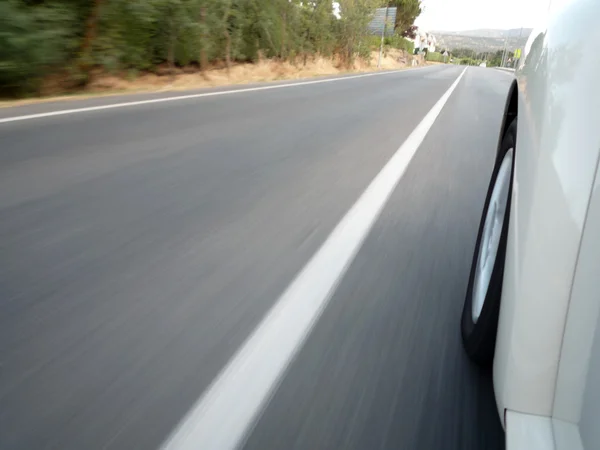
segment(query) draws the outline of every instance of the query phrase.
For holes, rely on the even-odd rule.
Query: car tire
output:
[[[508,127],[502,139],[486,197],[474,252],[461,321],[461,330],[463,345],[469,357],[475,362],[481,365],[488,365],[493,361],[502,288],[512,192],[516,140],[517,122],[516,117]],[[505,208],[502,215],[502,203]]]

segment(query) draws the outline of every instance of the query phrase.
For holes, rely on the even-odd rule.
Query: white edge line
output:
[[[417,150],[467,69],[465,68],[445,93],[431,109],[382,169],[278,300],[253,332],[182,420],[162,446],[161,450],[190,450],[207,449],[234,450],[242,444],[278,385],[285,370],[307,337],[329,300],[330,296],[353,259]]]
[[[417,69],[402,69],[390,71],[367,73],[358,75],[299,82],[256,87],[252,88],[245,88],[222,91],[193,94],[155,99],[144,100],[89,107],[69,109],[27,115],[4,118],[0,118],[0,124],[5,123],[29,120],[48,117],[58,116],[78,113],[120,108],[143,105],[206,97],[229,95],[233,94],[260,91],[293,87],[347,80],[376,76],[380,76],[412,71]],[[418,69],[423,69],[432,66],[426,66]]]

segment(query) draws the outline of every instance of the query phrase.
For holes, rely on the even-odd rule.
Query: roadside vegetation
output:
[[[446,62],[445,59],[449,61],[449,58],[443,56],[443,53],[439,52],[427,52],[426,56],[426,60],[432,62],[442,62],[440,63]]]
[[[184,75],[189,79],[203,80],[210,85],[224,78],[231,82],[256,81],[257,76],[250,73],[252,67],[270,71],[269,76],[258,76],[260,80],[331,73],[346,70],[361,70],[372,63],[372,52],[379,47],[379,39],[368,34],[368,26],[375,8],[387,5],[398,7],[399,13],[394,28],[394,35],[385,39],[387,57],[393,51],[398,51],[396,58],[412,53],[412,43],[404,38],[421,11],[421,0],[339,0],[339,9],[334,7],[331,0],[1,0],[0,5],[0,97],[17,98],[55,94],[85,92],[91,87],[108,89],[134,85],[137,80],[155,80],[155,85],[176,83]],[[109,84],[98,80],[113,80]]]
[[[498,50],[494,52],[478,52],[472,49],[466,48],[460,48],[452,50],[451,55],[454,61],[454,63],[464,65],[479,65],[484,62],[486,62],[487,67],[501,67],[503,50]],[[507,50],[506,55],[506,61],[514,59],[514,52]]]

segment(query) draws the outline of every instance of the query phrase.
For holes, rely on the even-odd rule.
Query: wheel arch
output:
[[[504,112],[502,119],[502,123],[497,147],[496,155],[496,159],[498,159],[502,140],[508,128],[514,119],[514,118],[518,116],[518,91],[517,80],[513,80],[510,86],[507,97],[505,105]]]

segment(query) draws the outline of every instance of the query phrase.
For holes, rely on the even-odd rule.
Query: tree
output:
[[[84,36],[80,51],[80,67],[84,72],[88,70],[90,65],[90,57],[89,57],[92,45],[93,44],[97,34],[97,26],[101,8],[104,3],[104,0],[93,0],[86,21]]]
[[[414,40],[416,37],[418,31],[418,27],[413,25],[409,27],[404,31],[400,33],[403,37],[406,37]]]
[[[493,67],[497,67],[501,65],[502,64],[503,50],[498,50],[494,53],[489,55],[489,61],[488,66]],[[513,52],[511,52],[507,50],[506,55],[506,59],[513,58]]]
[[[78,43],[77,36],[80,31],[75,11],[58,2],[46,5],[28,6],[15,0],[5,0],[0,3],[0,92],[4,95],[18,94],[38,90],[42,79],[50,72],[64,66],[69,58],[73,56]]]
[[[381,2],[377,0],[339,0],[341,15],[339,22],[340,43],[342,48],[341,53],[348,66],[352,65],[356,53],[361,51],[360,45],[366,36],[368,28],[367,28],[377,6],[381,6]]]
[[[4,96],[38,92],[48,79],[59,80],[64,88],[68,89],[85,84],[97,73],[106,73],[134,75],[139,71],[154,71],[162,75],[164,65],[172,75],[179,67],[198,68],[203,75],[211,64],[229,67],[237,62],[252,62],[262,57],[306,63],[312,55],[330,56],[337,55],[350,66],[357,56],[369,57],[373,40],[368,31],[368,25],[376,8],[386,4],[386,0],[339,0],[341,18],[334,17],[332,0],[0,0],[0,93]],[[410,34],[410,26],[420,10],[420,0],[397,0],[389,3],[399,7],[398,21]]]
[[[401,35],[410,37],[414,39],[414,36],[406,34],[413,26],[416,19],[422,12],[422,5],[421,0],[389,0],[388,6],[397,8],[397,11],[395,27],[396,32]]]

